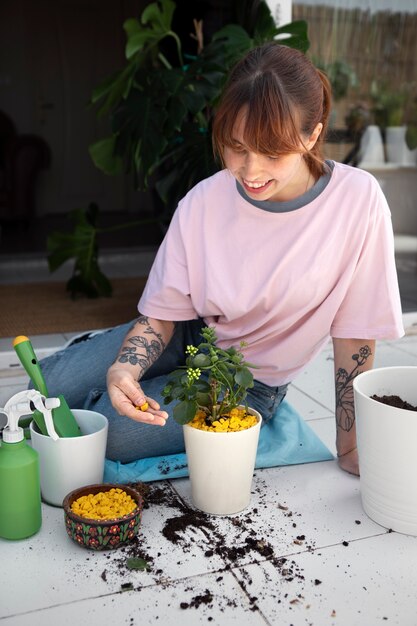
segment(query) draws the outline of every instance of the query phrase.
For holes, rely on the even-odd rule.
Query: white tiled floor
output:
[[[188,526],[178,543],[173,543],[162,533],[169,519],[182,515],[181,505],[190,504],[189,480],[179,479],[152,485],[152,489],[162,486],[166,494],[165,503],[152,502],[144,512],[141,533],[141,548],[152,568],[148,571],[129,571],[125,564],[127,552],[94,553],[77,546],[66,537],[62,510],[43,504],[43,525],[38,535],[24,541],[10,542],[0,539],[0,622],[2,626],[22,626],[156,624],[237,624],[368,626],[387,623],[402,626],[417,626],[417,538],[388,531],[367,517],[361,506],[359,479],[342,472],[334,461],[256,471],[251,505],[248,510],[232,518],[213,517],[214,531]],[[332,353],[330,345],[291,386],[288,399],[333,452],[335,431],[333,414]],[[380,343],[377,351],[376,366],[408,364],[417,365],[417,314],[406,314],[407,336],[399,341]],[[17,365],[7,339],[0,341],[0,404],[26,385],[26,376]],[[38,356],[43,356],[65,343],[70,336],[47,336],[31,338]],[[232,559],[230,549],[248,545],[246,539],[254,541],[255,547]],[[268,557],[261,555],[264,545],[273,550]],[[219,551],[207,552],[220,544],[224,547]]]

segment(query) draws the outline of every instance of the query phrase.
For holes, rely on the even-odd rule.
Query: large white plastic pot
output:
[[[32,446],[39,453],[41,495],[44,501],[55,506],[61,506],[66,495],[77,488],[92,484],[97,484],[103,482],[104,467],[108,427],[108,421],[106,417],[96,411],[72,409],[73,414],[82,432],[82,436],[61,438],[55,441],[50,437],[42,435],[37,429],[36,423],[32,422],[30,427]]]
[[[184,426],[184,436],[191,486],[191,495],[193,503],[197,508],[207,513],[220,515],[235,514],[246,508],[250,504],[251,488],[262,419],[260,414],[252,408],[248,411],[257,417],[258,421],[255,425],[248,429],[236,432],[223,433],[202,431],[189,425]]]
[[[383,526],[406,534],[417,535],[417,412],[388,406],[370,398],[371,395],[395,395],[417,407],[417,366],[399,366],[376,369],[362,373],[353,380],[360,476],[360,486],[363,508],[369,517]]]

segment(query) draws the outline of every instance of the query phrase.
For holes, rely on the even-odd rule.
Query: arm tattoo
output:
[[[162,338],[161,334],[158,333],[150,326],[148,317],[142,315],[137,319],[135,323],[144,326],[144,334],[150,338],[138,335],[130,337],[127,342],[132,345],[123,347],[117,360],[121,363],[129,363],[133,365],[140,365],[143,373],[157,360],[164,350],[166,345]]]
[[[364,365],[372,353],[368,345],[361,347],[358,354],[353,354],[351,358],[357,363],[349,374],[345,369],[341,368],[337,371],[335,379],[336,387],[336,419],[337,427],[347,432],[351,430],[355,422],[353,385],[352,381],[360,372],[360,367]]]

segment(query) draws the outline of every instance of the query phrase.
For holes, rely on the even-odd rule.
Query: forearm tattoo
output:
[[[145,372],[159,357],[165,349],[166,345],[160,334],[155,331],[149,323],[148,317],[142,315],[136,320],[135,325],[139,324],[144,327],[143,332],[150,338],[139,335],[130,337],[127,342],[132,345],[123,347],[117,361],[121,363],[128,363],[141,366],[141,374]]]
[[[372,354],[369,346],[365,345],[360,348],[358,353],[352,355],[351,359],[357,363],[349,374],[345,369],[341,368],[336,372],[335,379],[336,401],[336,419],[337,427],[345,431],[349,432],[354,425],[355,421],[353,383],[353,379],[360,373],[360,369]]]

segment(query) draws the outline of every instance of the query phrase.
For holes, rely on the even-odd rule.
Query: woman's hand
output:
[[[160,410],[159,404],[151,398],[145,396],[139,384],[129,370],[116,364],[109,368],[107,376],[107,384],[109,396],[113,406],[120,415],[124,415],[136,421],[160,426],[164,426],[168,417],[168,413]],[[140,408],[147,402],[148,407]]]
[[[338,463],[340,468],[349,473],[354,475],[359,476],[359,471],[358,452],[356,447],[347,453],[338,456]]]

